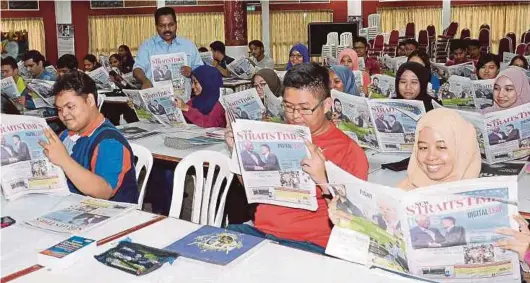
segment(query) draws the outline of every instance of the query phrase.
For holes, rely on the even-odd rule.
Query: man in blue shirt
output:
[[[130,145],[120,132],[99,112],[96,102],[97,98],[96,83],[86,74],[79,71],[72,71],[61,76],[54,86],[53,93],[56,97],[55,102],[58,112],[59,119],[63,122],[67,129],[58,136],[50,129],[45,129],[45,134],[47,141],[40,142],[45,154],[52,163],[60,167],[65,173],[70,191],[76,193],[102,199],[107,199],[120,202],[137,203],[138,199],[138,190],[134,165],[134,157]]]
[[[133,74],[136,79],[142,83],[142,89],[148,88],[152,87],[152,74],[150,60],[151,56],[156,55],[175,53],[179,52],[183,52],[187,54],[188,66],[182,67],[181,71],[184,76],[189,77],[193,69],[203,64],[202,60],[194,43],[187,39],[176,36],[177,24],[175,11],[169,7],[161,7],[155,13],[155,23],[158,35],[152,37],[143,42],[139,49],[133,69]]]
[[[45,58],[39,51],[35,50],[30,50],[24,54],[23,60],[26,67],[30,73],[33,79],[38,79],[52,81],[56,81],[56,74],[51,73],[46,70],[44,65],[45,63]]]

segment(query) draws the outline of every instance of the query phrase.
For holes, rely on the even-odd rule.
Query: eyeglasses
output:
[[[285,113],[292,114],[294,114],[295,111],[297,111],[302,115],[307,116],[312,115],[315,110],[320,106],[321,106],[324,101],[325,100],[321,100],[316,106],[311,109],[303,108],[296,108],[291,106],[284,103],[281,104],[283,108]]]
[[[263,83],[256,83],[252,85],[257,88],[258,87],[263,88],[261,89],[265,88],[266,85],[267,87],[267,83],[265,82],[261,82]]]

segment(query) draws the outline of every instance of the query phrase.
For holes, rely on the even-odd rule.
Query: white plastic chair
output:
[[[98,97],[97,99],[97,103],[99,111],[100,113],[102,108],[102,107],[106,98],[106,95],[104,94],[98,94],[97,97]]]
[[[153,156],[149,149],[137,144],[131,143],[130,145],[132,149],[134,157],[137,157],[137,161],[135,165],[137,183],[139,178],[141,170],[145,167],[146,173],[144,178],[142,184],[140,184],[140,191],[138,201],[138,209],[141,210],[142,208],[145,194],[145,190],[153,165]]]
[[[223,217],[227,193],[234,175],[229,168],[230,160],[228,156],[218,152],[206,150],[197,151],[187,156],[177,165],[174,175],[174,181],[171,207],[169,213],[169,217],[179,218],[181,211],[183,199],[185,179],[187,173],[192,166],[195,169],[194,188],[191,222],[203,225],[209,225],[217,227],[221,227],[223,221]],[[204,177],[204,164],[208,163],[207,175]],[[219,170],[214,184],[214,175],[217,167]],[[220,200],[219,196],[222,188],[223,191]],[[222,185],[224,180],[226,181],[223,187]],[[216,205],[219,200],[219,207]]]

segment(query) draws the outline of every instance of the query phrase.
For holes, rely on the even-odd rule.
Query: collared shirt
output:
[[[18,75],[18,79],[14,79],[17,87],[17,89],[21,95],[19,95],[25,97],[25,105],[24,105],[26,109],[35,109],[35,105],[30,93],[29,92],[27,88],[27,86],[23,78],[19,76]]]
[[[256,65],[258,67],[262,69],[265,68],[274,69],[275,63],[273,59],[266,55],[264,55],[264,58],[260,61],[256,61],[258,60],[254,57],[251,57],[251,59]]]
[[[435,233],[432,231],[428,229],[421,227],[418,226],[421,230],[429,235],[434,242],[435,239]]]
[[[45,69],[44,69],[42,73],[34,79],[38,79],[50,81],[56,81],[56,74],[49,72]]]
[[[226,69],[228,65],[234,61],[234,58],[233,58],[229,56],[225,55],[219,64],[222,68]]]
[[[377,59],[372,58],[368,57],[363,59],[365,60],[365,71],[369,71],[367,72],[371,75],[377,74],[381,74],[380,66],[377,60]]]
[[[170,45],[157,34],[143,42],[139,49],[133,69],[133,70],[137,68],[143,70],[147,78],[152,82],[152,76],[150,60],[151,56],[156,55],[168,54],[182,52],[186,53],[187,57],[187,65],[194,69],[204,64],[194,43],[187,39],[178,36],[174,38]]]

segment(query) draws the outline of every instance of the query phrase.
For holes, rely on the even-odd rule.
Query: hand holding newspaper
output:
[[[311,141],[311,137],[308,127],[246,120],[238,120],[232,124],[235,143],[234,151],[237,156],[242,177],[244,181],[246,195],[249,203],[264,203],[316,211],[318,207],[316,196],[316,186],[310,176],[302,170],[301,160],[309,156],[309,152],[304,143],[305,140]]]
[[[1,81],[1,93],[4,94],[11,99],[17,98],[21,95],[13,78],[14,77],[6,77],[8,78],[3,78]]]
[[[516,253],[498,248],[493,244],[506,236],[494,232],[497,227],[518,228],[518,224],[513,220],[512,215],[517,214],[517,177],[498,177],[467,180],[431,186],[408,192],[363,181],[352,176],[328,161],[326,165],[331,190],[335,192],[335,197],[329,205],[330,218],[335,224],[326,250],[327,254],[370,266],[375,266],[430,280],[449,282],[520,282],[519,259]]]
[[[39,144],[40,141],[46,141],[43,129],[48,127],[46,121],[42,118],[17,115],[10,115],[2,114],[1,117],[2,122],[1,127],[1,180],[2,190],[7,200],[13,200],[30,193],[44,193],[62,195],[66,195],[70,193],[66,182],[66,178],[61,168],[54,165],[47,159],[43,152],[43,148]]]

